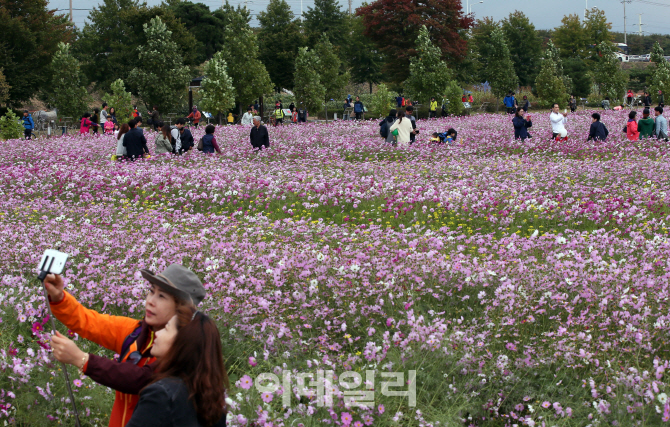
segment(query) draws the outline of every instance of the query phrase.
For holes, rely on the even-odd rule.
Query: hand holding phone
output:
[[[58,302],[62,300],[64,296],[64,283],[62,278],[60,275],[63,271],[68,258],[68,254],[54,250],[47,250],[43,255],[38,266],[40,277],[43,280],[45,288],[52,302]]]

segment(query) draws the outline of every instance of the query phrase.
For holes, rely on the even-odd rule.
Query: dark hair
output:
[[[593,113],[591,117],[597,120],[597,121],[601,121],[600,120],[601,117],[599,113]]]
[[[205,130],[206,134],[213,134],[215,131],[215,126],[212,124],[210,124],[206,126]]]
[[[558,106],[560,109],[560,107],[559,103],[555,102],[552,104],[552,108],[553,110],[554,106]]]
[[[411,111],[412,113],[414,109],[413,105],[410,105],[406,106],[406,111],[411,113]]]
[[[629,119],[635,119],[637,112],[635,111],[630,111],[628,117],[629,115]]]
[[[120,128],[119,132],[117,136],[117,140],[121,139],[122,136],[130,130],[130,128],[129,124],[125,123],[123,123],[120,127]]]
[[[114,107],[110,107],[109,113],[111,114],[113,110],[115,115],[115,109]]]
[[[397,113],[398,123],[401,123],[403,118],[405,115],[405,113],[401,110],[397,110]]]
[[[103,109],[109,105],[105,102],[102,104],[102,107]]]
[[[178,124],[186,125],[185,124],[186,122],[184,118],[181,118],[177,119],[175,123]]]
[[[389,112],[389,116],[392,117],[396,117],[397,115],[397,110],[395,109],[391,109]]]
[[[99,109],[98,108],[94,108],[94,110],[93,110],[95,114],[98,114],[99,113]]]
[[[189,400],[193,403],[200,423],[209,426],[214,424],[226,413],[225,391],[228,387],[228,377],[223,361],[221,338],[220,334],[214,322],[202,312],[196,311],[194,307],[187,305],[177,306],[177,333],[170,349],[166,356],[157,363],[152,383],[167,378],[174,377],[179,378],[184,382],[189,392]]]
[[[656,106],[654,110],[660,112],[658,113],[663,114],[663,108],[660,106]]]
[[[140,116],[139,116],[134,119],[136,123],[142,123],[143,121],[142,117]]]
[[[609,101],[611,99],[608,97],[604,97],[606,98],[604,99]]]
[[[439,134],[436,132],[435,131],[432,135],[432,137],[438,137]]]
[[[164,137],[170,140],[171,140],[171,129],[169,124],[165,123],[166,124],[162,124],[161,128],[161,132]]]
[[[526,94],[525,96],[524,94],[523,99],[526,100],[527,98]]]
[[[454,141],[457,137],[457,131],[455,129],[451,128],[450,127],[447,131],[447,135],[453,135]]]
[[[135,120],[131,120],[127,123],[130,129],[135,128],[136,124],[137,124]]]
[[[645,108],[643,111],[643,115],[645,116],[649,116],[650,115],[650,111],[649,108]]]
[[[82,117],[83,118],[87,118],[91,117],[91,114],[89,112],[85,112]]]
[[[158,110],[158,106],[154,105],[153,108],[153,109]]]
[[[516,109],[515,115],[516,117],[520,117],[520,114],[518,114],[522,111],[526,111],[521,107],[520,107]]]

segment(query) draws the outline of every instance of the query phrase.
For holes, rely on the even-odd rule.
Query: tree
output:
[[[30,98],[44,88],[45,84],[50,80],[49,72],[52,58],[57,49],[60,42],[70,42],[73,38],[72,29],[66,17],[62,15],[57,15],[55,10],[48,10],[48,0],[0,0],[0,21],[3,27],[0,33],[0,65],[4,70],[5,81],[9,86],[8,105],[16,106]]]
[[[541,70],[536,79],[535,86],[538,96],[546,102],[560,102],[563,100],[567,99],[567,95],[565,86],[557,71],[556,63],[552,57],[551,53],[546,53],[542,63]]]
[[[20,124],[19,119],[11,108],[7,110],[6,116],[0,117],[0,139],[8,140],[11,139],[18,139],[22,137],[23,131],[23,126]]]
[[[9,99],[10,91],[10,87],[6,80],[6,78],[4,74],[4,69],[0,67],[0,104],[4,103]]]
[[[656,64],[651,76],[650,92],[656,102],[659,102],[658,92],[660,89],[666,98],[670,89],[670,64],[664,57],[664,52],[659,43],[657,41],[653,47],[651,53],[650,61]]]
[[[521,86],[530,86],[534,81],[538,71],[538,66],[540,62],[541,50],[541,41],[538,36],[534,26],[525,15],[523,12],[516,11],[508,16],[508,18],[502,21],[502,28],[511,56]]]
[[[51,66],[51,74],[52,76],[50,84],[45,88],[44,95],[45,100],[51,105],[57,109],[60,117],[69,117],[78,118],[87,110],[88,92],[83,86],[81,80],[81,74],[79,61],[70,53],[70,44],[59,43],[58,49],[54,55]]]
[[[373,94],[369,103],[368,103],[370,115],[372,117],[382,117],[386,115],[390,110],[393,106],[393,102],[395,99],[393,95],[386,85],[383,83],[377,86],[377,91]]]
[[[196,56],[195,63],[200,64],[211,58],[214,54],[223,48],[226,41],[224,34],[226,27],[225,13],[222,7],[212,12],[208,6],[202,3],[193,3],[189,1],[174,1],[169,3],[169,7],[179,19],[187,30],[193,35],[197,42],[192,48]]]
[[[204,67],[205,77],[201,83],[200,92],[201,96],[200,107],[219,116],[219,124],[221,124],[221,118],[220,114],[235,106],[235,91],[232,78],[228,75],[226,63],[223,52],[218,52],[213,57]]]
[[[613,37],[610,32],[612,25],[608,22],[604,11],[597,8],[593,8],[586,11],[586,18],[584,24],[585,32],[589,40],[589,46],[593,48],[591,50],[595,52],[595,47],[604,42],[612,42]]]
[[[317,68],[317,72],[325,89],[325,101],[332,99],[338,100],[344,97],[344,88],[347,84],[350,76],[348,72],[343,69],[343,64],[335,53],[334,48],[325,33],[314,48],[314,51],[319,59],[319,64]]]
[[[249,26],[249,14],[246,8],[237,7],[237,11],[230,7],[226,14],[229,21],[225,31],[226,46],[222,57],[228,65],[228,74],[232,79],[233,85],[236,89],[235,93],[239,106],[240,115],[244,104],[249,105],[253,100],[266,93],[271,93],[273,89],[270,77],[264,65],[258,58],[259,50],[256,36]]]
[[[467,43],[461,33],[472,25],[472,19],[462,14],[461,0],[426,0],[421,2],[413,0],[376,0],[357,9],[356,14],[362,17],[366,28],[364,34],[372,40],[387,59],[384,70],[389,81],[398,84],[406,80],[409,74],[409,59],[416,55],[415,45],[421,25],[425,25],[429,30],[430,40],[441,50],[442,58],[450,62],[463,60],[467,52]]]
[[[404,83],[404,87],[412,99],[417,99],[423,103],[429,103],[431,97],[441,97],[446,91],[452,79],[452,74],[447,65],[441,58],[440,49],[433,45],[429,37],[428,29],[424,26],[421,27],[416,45],[417,56],[410,60],[410,74],[408,78]]]
[[[104,89],[108,88],[113,81],[121,79],[128,83],[131,70],[142,66],[136,47],[149,43],[143,26],[158,16],[172,34],[172,39],[176,44],[175,49],[170,51],[161,51],[162,55],[171,55],[177,57],[187,66],[200,65],[199,58],[201,54],[198,48],[198,42],[177,17],[172,9],[158,6],[150,7],[143,3],[139,4],[137,0],[105,0],[97,7],[93,8],[89,15],[89,21],[82,30],[76,43],[73,47],[73,52],[82,63],[83,70],[88,80],[94,82]]]
[[[619,99],[623,99],[628,78],[627,74],[622,71],[620,62],[614,53],[611,42],[604,41],[599,44],[600,57],[595,66],[593,73],[595,83],[598,85],[601,95],[610,97],[612,100]]]
[[[554,45],[553,41],[550,38],[547,42],[547,48],[545,52],[545,59],[549,59],[553,61],[555,65],[557,74],[563,82],[566,92],[571,93],[573,88],[572,78],[568,75],[564,73],[563,61],[561,55],[561,49],[560,49]],[[584,61],[578,58],[572,58],[578,60],[582,62]]]
[[[322,83],[318,71],[320,64],[318,56],[315,51],[303,46],[299,50],[295,63],[295,80],[294,84],[296,101],[304,103],[307,109],[315,113],[320,111],[325,95],[326,89]]]
[[[186,93],[186,88],[191,78],[189,69],[184,65],[180,56],[169,53],[178,51],[178,46],[172,39],[172,33],[161,19],[157,17],[150,21],[149,25],[145,24],[144,28],[147,39],[147,44],[137,48],[140,64],[130,72],[130,82],[137,88],[137,92],[147,107],[157,105],[159,110],[167,111],[180,103]]]
[[[133,106],[131,93],[126,91],[124,82],[119,78],[110,85],[111,93],[112,94],[106,93],[103,98],[104,102],[107,102],[110,106],[115,108],[115,113],[118,121],[122,122],[133,119]]]
[[[322,35],[326,35],[333,45],[339,48],[345,45],[347,30],[346,26],[347,22],[345,13],[337,0],[314,0],[314,8],[310,7],[304,15],[304,20],[303,24],[307,40],[308,46],[315,47],[321,39]]]
[[[513,63],[510,57],[509,50],[505,41],[503,33],[501,29],[495,29],[491,34],[490,42],[491,46],[490,56],[488,59],[488,68],[485,73],[486,77],[490,84],[492,93],[498,98],[502,97],[510,91],[514,91],[518,85],[518,78],[515,72]]]
[[[346,62],[350,67],[351,78],[354,82],[359,84],[368,83],[372,94],[372,85],[382,81],[383,75],[381,71],[384,61],[384,57],[377,47],[363,33],[365,28],[361,17],[355,16],[350,18],[350,24],[347,26],[349,34],[349,39],[344,47],[344,51]]]
[[[488,78],[486,74],[490,66],[489,61],[493,54],[493,47],[490,43],[491,35],[493,31],[500,28],[500,24],[489,17],[476,21],[473,28],[471,40],[469,44],[473,47],[474,63],[474,67],[477,78],[477,82],[481,83],[485,82]]]
[[[592,83],[592,79],[585,61],[578,58],[567,58],[563,63],[564,74],[562,77],[564,84],[568,78],[572,86],[570,87],[566,86],[566,91],[578,97],[586,97],[591,93]]]
[[[587,56],[589,49],[590,38],[580,20],[579,16],[575,14],[571,14],[563,17],[561,26],[555,29],[553,39],[557,47],[560,48],[561,54],[565,57],[578,57],[583,59]]]

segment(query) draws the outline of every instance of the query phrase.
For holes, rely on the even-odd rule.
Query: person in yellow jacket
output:
[[[274,111],[275,122],[275,126],[282,125],[283,125],[284,112],[283,111],[279,105]]]
[[[437,106],[438,106],[437,102],[434,97],[431,97],[430,104],[429,114],[429,118],[436,118]]]
[[[233,125],[234,123],[234,118],[232,113],[230,111],[227,117],[227,121],[228,125]]]
[[[120,316],[105,315],[84,307],[69,293],[64,290],[64,281],[60,276],[51,274],[46,277],[44,285],[48,293],[52,312],[57,319],[80,336],[119,354],[118,362],[81,351],[73,341],[58,332],[50,339],[54,357],[61,362],[76,366],[81,372],[100,384],[117,390],[109,422],[109,427],[123,427],[128,423],[139,400],[139,392],[151,382],[153,373],[152,364],[155,360],[150,353],[154,340],[154,333],[164,327],[182,305],[197,306],[205,296],[205,289],[196,275],[190,270],[178,264],[172,264],[159,274],[155,274],[145,269],[141,270],[142,275],[151,285],[145,301],[145,317],[141,320]]]

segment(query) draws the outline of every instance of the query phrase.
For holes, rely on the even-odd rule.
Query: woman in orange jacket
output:
[[[192,112],[186,117],[189,118],[193,119],[194,126],[197,128],[200,120],[201,118],[201,113],[198,111],[197,106],[193,106]]]
[[[119,354],[118,360],[114,361],[81,351],[74,342],[59,333],[53,336],[51,341],[54,357],[58,360],[78,367],[82,373],[99,383],[116,390],[115,398],[109,423],[109,427],[124,427],[129,421],[139,398],[138,393],[151,382],[152,372],[150,366],[155,360],[151,355],[155,332],[163,328],[175,314],[179,306],[200,304],[205,295],[204,287],[196,275],[188,269],[178,264],[172,264],[158,275],[144,269],[140,271],[143,277],[150,282],[150,287],[145,303],[145,315],[142,321],[126,317],[106,315],[84,307],[70,294],[64,290],[64,281],[59,275],[48,275],[44,282],[50,301],[51,309],[55,317],[70,329],[81,336]]]
[[[635,119],[637,112],[632,110],[629,114],[629,119],[627,123],[626,130],[628,140],[633,141],[639,141],[639,133],[637,123]]]

